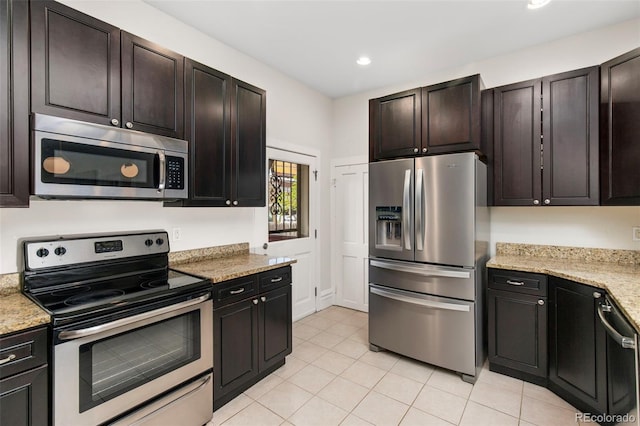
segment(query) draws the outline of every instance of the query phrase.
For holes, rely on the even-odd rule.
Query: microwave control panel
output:
[[[166,189],[184,189],[184,181],[185,177],[184,160],[183,158],[178,157],[166,156]]]

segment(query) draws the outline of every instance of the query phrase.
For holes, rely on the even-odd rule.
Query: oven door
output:
[[[186,154],[173,152],[169,155],[165,150],[93,139],[36,131],[35,135],[34,194],[43,197],[51,197],[74,198],[78,197],[97,198],[141,198],[146,199],[187,198],[186,183],[184,177],[186,170]]]
[[[213,328],[211,295],[207,293],[194,299],[183,301],[154,310],[81,329],[66,329],[56,333],[59,344],[54,345],[54,396],[54,424],[59,425],[86,424],[99,424],[114,418],[212,369],[213,364],[212,343]]]

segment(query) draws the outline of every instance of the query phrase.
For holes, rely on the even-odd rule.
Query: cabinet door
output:
[[[23,426],[36,426],[40,425],[44,426],[48,424],[49,409],[48,384],[48,369],[46,365],[21,373],[0,381],[0,425]]]
[[[264,207],[266,198],[266,92],[263,90],[244,82],[233,79],[231,93],[231,129],[232,151],[231,182],[233,187],[232,192],[232,205],[243,207]]]
[[[547,307],[546,298],[535,296],[488,289],[488,324],[489,358],[490,363],[504,366],[516,370],[542,377],[546,377],[547,373]]]
[[[537,79],[500,87],[494,89],[494,205],[539,205],[541,196],[541,159],[540,151],[541,131],[540,120],[541,98],[541,80]]]
[[[597,66],[544,77],[542,81],[543,105],[543,204],[548,205],[599,205],[598,176],[598,102],[599,70]]]
[[[480,150],[480,90],[482,85],[479,74],[422,88],[422,138],[423,152],[430,154],[436,154],[475,150]]]
[[[419,88],[375,99],[369,100],[369,129],[370,161],[410,156],[417,154],[421,151],[421,89]]]
[[[259,369],[262,371],[282,361],[292,350],[292,312],[291,285],[279,289],[273,290],[264,294],[260,297],[260,316],[259,335],[258,339],[259,343]]]
[[[120,29],[53,1],[31,1],[31,9],[32,111],[36,112],[107,125],[112,125],[111,120],[118,120],[116,125],[120,125]]]
[[[230,98],[231,77],[190,59],[185,59],[185,98],[186,102],[185,119],[185,139],[190,142],[189,199],[182,203],[186,206],[224,206],[227,200],[231,200],[231,173]]]
[[[640,169],[637,162],[640,157],[640,111],[640,47],[601,65],[600,100],[600,179],[601,203],[608,205],[640,205]]]
[[[252,298],[218,309],[214,309],[213,319],[214,323],[214,394],[217,399],[232,391],[236,390],[258,374],[258,298]]]
[[[24,1],[8,0],[0,0],[0,65],[0,82],[2,86],[0,90],[0,207],[27,207],[29,202],[29,139],[29,76],[29,18],[28,3]]]
[[[183,77],[184,58],[176,53],[143,39],[122,31],[121,35],[122,75],[122,115],[123,127],[132,129],[181,139],[183,135],[183,110],[184,106]]]
[[[597,301],[594,297],[594,292],[603,293],[598,289],[559,278],[549,277],[549,301],[550,305],[549,320],[549,389],[557,394],[583,412],[605,413],[607,408],[606,345],[605,331],[597,316]]]

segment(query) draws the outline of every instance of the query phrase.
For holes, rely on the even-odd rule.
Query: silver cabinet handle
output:
[[[115,118],[114,118],[110,120],[110,123],[114,126],[118,126],[119,124],[119,120]]]
[[[425,146],[423,149],[422,147],[422,152],[425,153],[427,152],[427,148]]]
[[[610,305],[599,304],[597,311],[598,316],[607,333],[623,348],[630,349],[635,349],[636,346],[633,338],[624,336],[617,331],[607,320],[605,317],[604,312],[611,312],[612,309]],[[607,303],[606,299],[604,303]]]
[[[243,293],[245,290],[245,288],[240,288],[242,289],[234,290],[229,291],[230,294],[234,295]]]
[[[130,122],[126,122],[125,126],[129,129],[131,129],[135,126]]]
[[[405,250],[412,250],[410,227],[410,212],[409,210],[411,202],[411,196],[410,192],[411,188],[411,169],[406,169],[405,174],[403,192],[403,218],[402,229],[404,241],[404,246]]]
[[[539,200],[535,199],[533,202],[534,205],[538,205],[540,204]]]
[[[231,201],[230,200],[226,200],[225,204],[227,205],[231,205]]]
[[[78,330],[61,331],[57,337],[61,340],[70,340],[89,336],[148,319],[162,314],[202,303],[210,298],[210,294],[206,294],[195,299],[168,306],[152,311],[113,321],[112,322]]]
[[[263,296],[259,299],[263,302],[266,302],[266,298],[267,297]]]
[[[373,260],[371,260],[369,265],[376,267],[402,272],[405,272],[430,277],[464,278],[470,278],[470,272],[464,271],[455,271],[443,269],[435,267],[423,266],[421,268],[408,266],[395,264]]]
[[[507,284],[517,286],[521,286],[525,285],[525,283],[521,281],[517,281],[507,280]]]
[[[426,300],[407,296],[375,287],[371,286],[369,291],[379,296],[403,302],[430,308],[465,312],[469,312],[470,309],[468,305],[462,305]]]
[[[280,276],[280,277],[270,279],[271,283],[274,283],[279,282],[283,280],[283,277]]]
[[[544,202],[545,205],[549,205],[551,203],[550,199],[545,199]]]
[[[238,201],[236,200],[234,200],[233,203],[234,206],[237,206],[238,205]]]
[[[414,153],[418,153],[419,151],[419,149],[418,148],[414,148],[413,151]]]
[[[595,299],[598,299],[603,295],[599,292],[595,292],[594,291],[593,296]]]
[[[541,306],[543,306],[545,303],[545,301],[541,299],[536,302]]]
[[[415,218],[415,240],[416,250],[423,251],[424,231],[424,211],[425,213],[423,192],[424,184],[424,173],[423,169],[416,169],[416,182],[415,207],[416,211]]]
[[[257,305],[259,303],[258,300],[259,299],[253,299],[252,301],[254,305]]]
[[[157,192],[161,192],[165,189],[166,181],[166,157],[164,153],[164,151],[158,151],[157,153],[159,157],[159,168],[160,166],[159,175],[159,182]]]
[[[1,360],[0,361],[0,365],[6,364],[7,363],[15,359],[16,357],[16,355],[14,354],[10,354],[9,356]]]

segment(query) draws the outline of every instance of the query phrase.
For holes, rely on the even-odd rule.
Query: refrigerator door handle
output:
[[[375,260],[370,260],[370,265],[376,267],[401,272],[405,272],[430,277],[466,278],[466,279],[470,278],[471,273],[467,271],[455,271],[436,268],[414,267],[383,262]]]
[[[411,204],[411,195],[410,191],[411,187],[411,169],[407,169],[405,172],[404,184],[403,193],[403,216],[402,221],[404,245],[405,250],[412,250],[410,227],[410,222],[411,218],[409,209]]]
[[[425,233],[424,225],[425,225],[424,219],[425,211],[423,192],[424,184],[424,174],[423,169],[416,169],[416,210],[417,210],[415,226],[416,226],[415,234],[416,246],[416,250],[422,251],[424,249],[423,244]]]
[[[371,285],[370,292],[379,296],[403,302],[421,306],[433,309],[439,309],[455,311],[468,312],[470,310],[468,305],[462,305],[426,300],[407,296],[398,293],[382,289]]]

